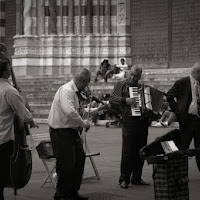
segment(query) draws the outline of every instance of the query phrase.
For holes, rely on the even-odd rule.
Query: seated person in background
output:
[[[163,106],[164,110],[161,117],[157,123],[151,126],[156,127],[169,127],[172,123],[172,122],[176,121],[176,114],[175,116],[174,112],[172,112],[169,106],[168,102],[163,102]]]
[[[97,82],[99,77],[100,77],[104,80],[103,81],[107,82],[108,77],[109,73],[108,73],[110,69],[111,71],[111,67],[107,59],[104,59],[100,66],[99,70],[96,72],[95,81],[96,82]]]
[[[125,62],[125,60],[123,57],[121,60],[120,58],[120,63],[122,64],[116,65],[116,68],[120,69],[119,70],[119,72],[114,74],[112,78],[118,79],[122,79],[125,78],[125,73],[128,68],[128,66]]]
[[[172,122],[176,121],[176,116],[172,111],[166,110],[162,115],[162,116],[156,124],[152,125],[154,127],[169,127],[172,123]]]
[[[127,71],[128,67],[128,66],[129,65],[125,64],[125,60],[123,57],[120,61],[121,64],[117,65],[116,64],[112,66],[113,67],[109,70],[108,70],[106,74],[107,78],[111,78],[120,80],[124,78],[125,78],[125,72]]]

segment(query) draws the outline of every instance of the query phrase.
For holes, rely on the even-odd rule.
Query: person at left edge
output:
[[[12,141],[15,139],[14,134],[14,116],[16,113],[20,119],[28,124],[32,128],[38,127],[38,125],[33,121],[32,116],[32,115],[26,107],[18,91],[9,83],[8,79],[11,75],[10,64],[9,60],[6,57],[2,56],[0,58],[0,157],[1,161],[0,168],[0,200],[4,200],[4,192],[5,184],[10,181],[8,181],[10,176],[9,174],[10,158],[12,154],[13,145]]]
[[[81,102],[80,92],[85,90],[89,83],[91,78],[91,74],[89,70],[85,68],[83,68],[74,75],[73,79],[60,87],[57,91],[53,100],[48,119],[48,123],[50,127],[49,131],[51,139],[53,151],[56,158],[56,171],[58,178],[56,188],[56,192],[54,196],[54,200],[84,200],[89,198],[81,196],[78,192],[81,185],[85,162],[85,154],[80,134],[81,129],[85,128],[86,130],[90,128],[90,124],[88,120],[83,120],[84,108],[82,101]],[[102,108],[93,108],[93,114],[101,110]]]

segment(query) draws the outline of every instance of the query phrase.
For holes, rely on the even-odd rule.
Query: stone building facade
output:
[[[16,70],[16,76],[58,75],[69,74],[76,72],[78,68],[84,66],[88,67],[94,74],[103,59],[107,58],[111,65],[118,64],[121,57],[125,58],[128,65],[132,65],[136,63],[142,63],[145,69],[153,69],[182,68],[189,67],[200,58],[200,0],[175,0],[177,1],[168,0],[67,0],[0,0],[1,9],[0,16],[0,42],[7,44],[8,49],[8,53],[12,58],[12,63]]]

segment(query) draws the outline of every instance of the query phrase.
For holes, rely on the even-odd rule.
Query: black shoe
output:
[[[128,184],[124,181],[123,180],[120,184],[120,187],[124,189],[127,189],[128,188]]]
[[[138,181],[131,181],[131,184],[134,185],[145,185],[143,186],[148,185],[149,185],[151,184],[144,181],[141,179]]]
[[[88,200],[89,198],[88,197],[84,197],[78,194],[75,195],[75,197],[74,195],[72,199],[75,200]]]
[[[61,198],[63,197],[54,197],[54,200],[73,200],[71,198],[65,197]]]

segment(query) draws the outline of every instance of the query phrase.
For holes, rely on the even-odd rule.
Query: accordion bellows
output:
[[[137,87],[129,87],[129,90],[130,98],[136,98],[136,102],[137,104],[135,108],[131,108],[132,114],[132,116],[138,116],[153,115],[158,118],[160,118],[162,114],[162,105],[164,93],[161,91],[157,89],[150,86],[142,86],[141,88]]]

